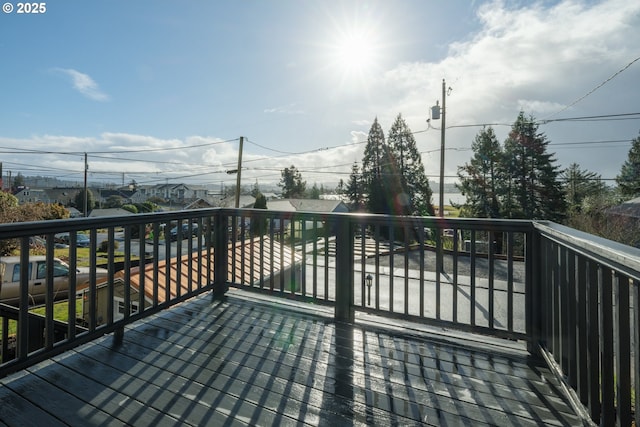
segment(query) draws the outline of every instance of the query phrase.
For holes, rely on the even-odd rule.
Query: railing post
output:
[[[541,299],[543,286],[541,277],[545,276],[541,271],[542,265],[541,260],[543,257],[540,234],[533,224],[527,236],[526,242],[525,285],[525,305],[526,309],[525,318],[526,323],[525,328],[526,333],[529,338],[527,346],[529,354],[539,354],[539,348],[538,346],[543,339],[541,322],[543,305]]]
[[[346,217],[337,217],[335,222],[333,222],[336,235],[336,266],[335,289],[336,294],[335,320],[340,322],[353,323],[355,320],[355,313],[353,301],[354,287],[354,235],[351,221]]]
[[[214,246],[214,272],[213,295],[214,299],[220,298],[228,291],[228,247],[227,243],[228,237],[228,215],[219,209],[215,217]]]

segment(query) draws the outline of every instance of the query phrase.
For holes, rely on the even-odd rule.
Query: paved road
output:
[[[436,318],[438,305],[440,307],[440,319],[454,321],[454,304],[456,308],[455,320],[464,323],[471,323],[472,306],[476,324],[489,327],[489,319],[493,318],[494,326],[504,328],[508,326],[507,268],[506,261],[495,260],[494,291],[492,305],[489,300],[487,260],[476,259],[476,268],[475,291],[472,296],[470,259],[463,257],[458,258],[458,279],[455,287],[452,281],[453,258],[445,254],[444,264],[447,275],[442,275],[437,283],[435,271],[435,254],[427,251],[425,258],[424,282],[420,282],[419,253],[409,253],[409,271],[404,271],[404,254],[394,254],[393,269],[390,268],[390,256],[379,256],[379,273],[376,277],[375,259],[371,258],[367,259],[364,273],[358,261],[354,267],[354,304],[370,307],[376,307],[376,302],[380,310],[416,315],[421,315],[431,318]],[[524,313],[524,263],[514,263],[513,323],[515,330],[524,332],[525,324]],[[328,289],[328,298],[333,300],[335,296],[336,273],[334,260],[330,257],[328,275],[325,275],[324,260],[319,256],[316,293],[322,298],[325,294],[325,284]],[[313,270],[312,259],[308,256],[306,270],[306,285],[308,294],[313,292]],[[366,285],[366,277],[369,273],[373,278],[371,290]]]

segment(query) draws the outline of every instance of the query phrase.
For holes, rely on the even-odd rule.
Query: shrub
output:
[[[107,240],[103,240],[100,244],[98,248],[98,252],[108,252],[109,246],[109,241]],[[113,241],[113,249],[116,250],[119,248],[119,242],[117,241]]]

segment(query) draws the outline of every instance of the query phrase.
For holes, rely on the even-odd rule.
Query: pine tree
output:
[[[301,172],[293,165],[292,166],[281,171],[281,180],[279,185],[282,189],[282,198],[300,198],[304,196],[306,189],[306,182],[302,180]]]
[[[387,200],[383,178],[383,175],[388,168],[389,159],[388,150],[385,141],[384,133],[376,117],[368,133],[367,143],[364,152],[362,171],[362,175],[364,191],[366,195],[366,204],[369,212],[376,213],[389,213],[389,204]]]
[[[578,163],[572,163],[567,169],[563,171],[561,175],[564,180],[563,187],[565,192],[565,196],[568,207],[568,214],[570,215],[582,211],[584,201],[592,197],[598,196],[605,191],[605,187],[599,174],[580,169]]]
[[[264,218],[255,217],[251,219],[250,228],[251,234],[254,236],[260,236],[265,234],[267,229],[267,220]],[[255,196],[255,202],[253,208],[256,209],[267,209],[267,200],[265,196],[259,191]]]
[[[616,178],[619,190],[622,196],[628,199],[640,196],[640,136],[639,136],[632,140],[632,145],[629,151],[627,160],[623,164],[621,168],[620,173]]]
[[[256,180],[252,188],[251,193],[250,193],[252,197],[257,198],[257,195],[261,193],[258,181]]]
[[[85,191],[81,189],[76,195],[74,199],[75,204],[77,209],[87,215],[89,214],[84,212],[85,208]],[[95,199],[93,193],[88,188],[86,192],[87,199],[86,206],[89,212],[94,209],[95,203]]]
[[[363,189],[363,180],[357,162],[354,162],[347,186],[346,185],[345,193],[353,207],[353,211],[360,211],[364,208],[365,200]]]
[[[320,199],[320,196],[321,192],[316,183],[315,182],[309,192],[308,197],[311,199]]]
[[[499,194],[500,190],[503,155],[501,146],[496,137],[493,129],[489,127],[480,131],[472,144],[473,156],[469,162],[458,168],[458,175],[461,181],[456,186],[467,199],[462,208],[463,216],[486,218],[500,218]]]
[[[503,210],[503,217],[510,218],[543,219],[555,221],[561,221],[565,215],[566,204],[562,187],[558,178],[559,174],[559,169],[552,154],[546,152],[549,142],[544,134],[538,132],[538,126],[531,115],[527,120],[521,111],[504,144],[505,193],[502,206]]]
[[[394,168],[391,172],[398,177],[402,193],[396,195],[396,204],[402,204],[399,208],[403,213],[421,216],[429,215],[434,216],[434,211],[432,201],[432,192],[421,159],[414,136],[400,113],[398,115],[389,132],[387,140],[392,160],[391,164]]]

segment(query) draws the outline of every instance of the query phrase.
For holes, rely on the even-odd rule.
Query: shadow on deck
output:
[[[211,302],[210,296],[196,298],[126,327],[123,344],[114,348],[112,337],[105,337],[0,380],[0,425],[301,425],[561,425],[582,424],[559,393],[559,386],[543,363],[532,359],[518,343],[487,343],[492,339],[468,340],[406,327],[393,320],[362,318],[354,325],[335,324],[332,313],[316,306],[262,298],[239,291],[230,291],[223,301]],[[378,322],[394,323],[391,327]]]

